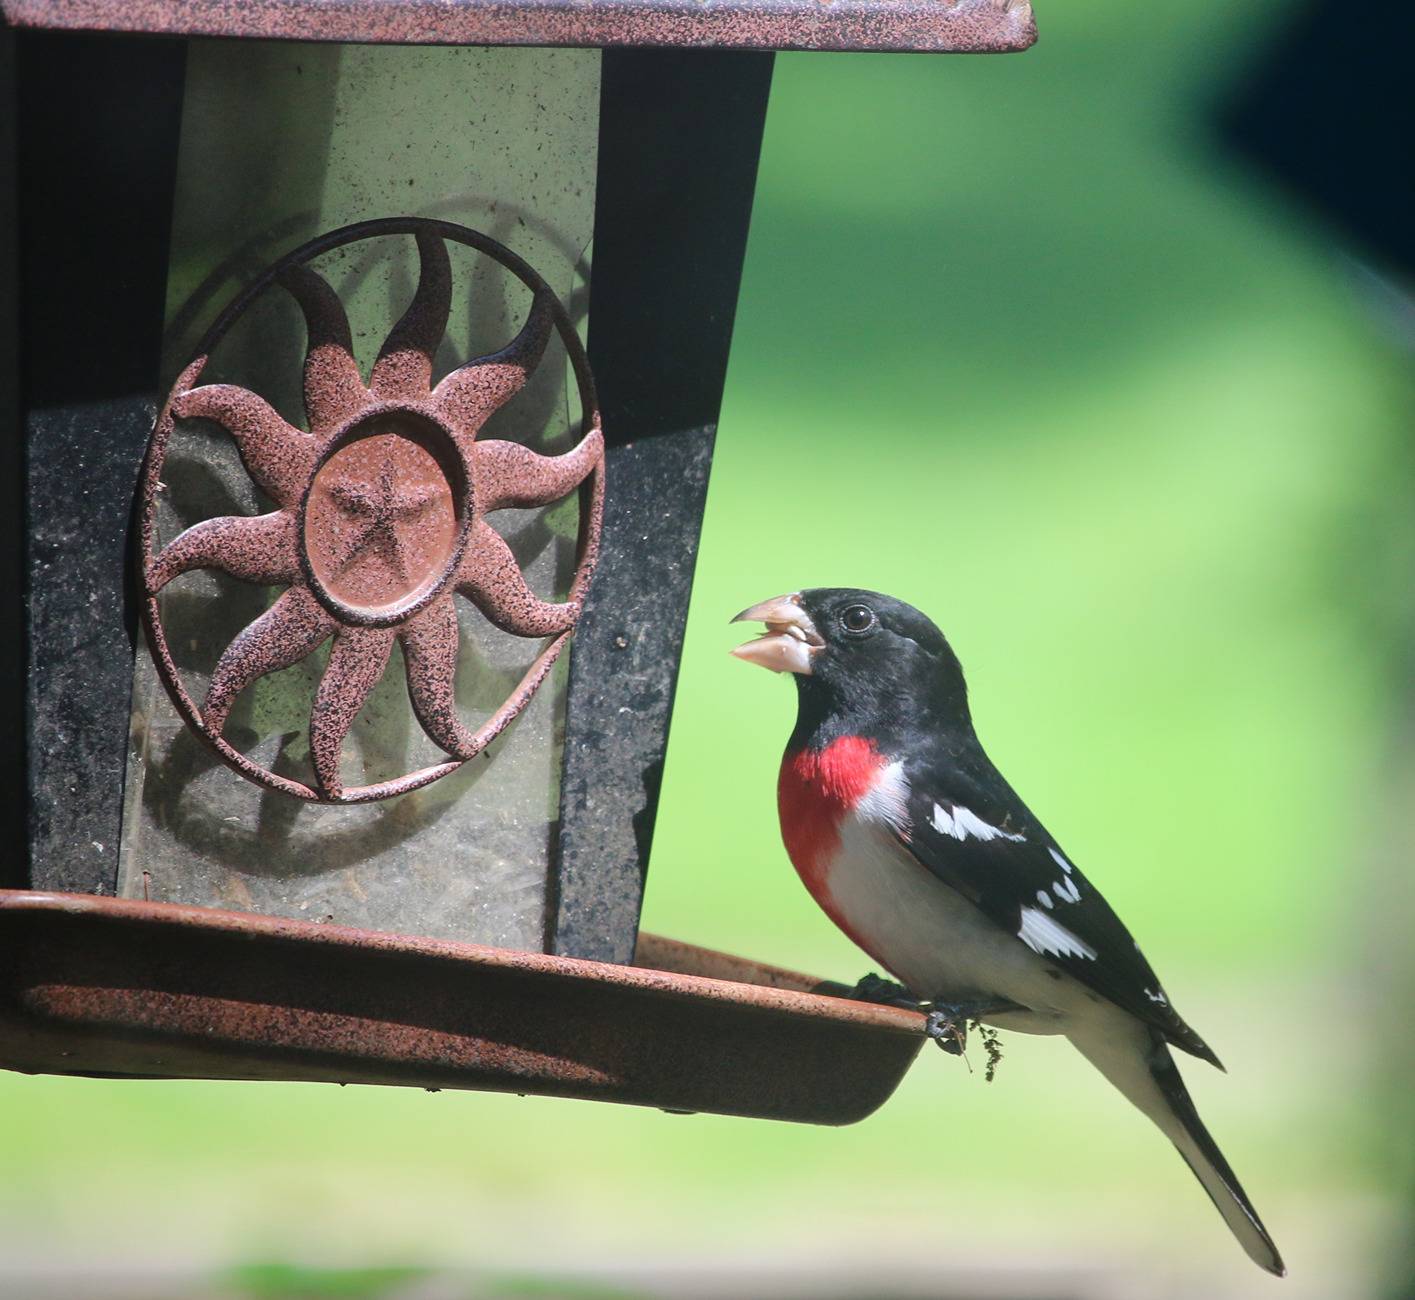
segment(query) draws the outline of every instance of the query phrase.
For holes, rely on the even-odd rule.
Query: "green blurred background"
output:
[[[1213,110],[1296,6],[1070,0],[1040,6],[1041,44],[1017,58],[780,56],[643,919],[651,930],[848,980],[870,965],[816,910],[787,863],[775,829],[774,772],[795,708],[789,684],[729,659],[727,617],[751,601],[806,585],[882,587],[932,613],[968,666],[979,729],[994,758],[1130,925],[1184,1012],[1227,1061],[1228,1077],[1185,1061],[1198,1102],[1284,1250],[1292,1278],[1273,1283],[1243,1257],[1173,1151],[1061,1042],[1010,1037],[996,1083],[931,1050],[877,1117],[838,1131],[509,1097],[302,1086],[87,1082],[0,1075],[0,1296],[38,1287],[54,1268],[139,1295],[212,1295],[1399,1296],[1409,1159],[1408,938],[1412,751],[1409,592],[1415,571],[1408,351],[1364,270],[1217,141]]]

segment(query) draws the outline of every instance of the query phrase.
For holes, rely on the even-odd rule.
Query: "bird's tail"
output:
[[[1156,1032],[1131,1019],[1131,1033],[1100,1035],[1072,1034],[1072,1042],[1102,1074],[1167,1135],[1179,1151],[1250,1258],[1267,1271],[1281,1277],[1286,1271],[1281,1256],[1238,1180],[1200,1119],[1167,1045]]]

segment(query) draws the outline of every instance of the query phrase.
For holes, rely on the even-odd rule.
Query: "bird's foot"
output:
[[[992,1082],[1001,1053],[996,1030],[983,1020],[1006,1013],[1022,1010],[1017,1004],[1003,1000],[953,1004],[936,1002],[923,1004],[926,1014],[925,1034],[945,1051],[963,1057],[967,1043],[967,1028],[970,1020],[979,1031],[988,1059],[985,1075],[988,1082]]]
[[[963,1056],[967,1041],[967,1021],[972,1017],[968,1009],[952,1005],[934,1003],[926,1013],[925,1034],[943,1050],[952,1055]]]
[[[914,996],[905,986],[883,978],[872,972],[859,980],[847,995],[854,1000],[899,1007],[911,1010],[924,1010],[929,1004]]]
[[[991,1082],[1000,1054],[995,1030],[980,1022],[986,1017],[1022,1010],[1018,1005],[1004,1000],[995,1000],[956,1004],[918,998],[902,985],[871,972],[860,979],[853,987],[832,983],[823,984],[815,991],[876,1004],[894,1006],[923,1013],[925,1017],[925,1035],[951,1055],[964,1056],[967,1043],[967,1029],[969,1021],[977,1022],[988,1056],[986,1078]]]

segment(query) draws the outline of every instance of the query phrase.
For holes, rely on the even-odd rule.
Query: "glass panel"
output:
[[[412,214],[459,222],[499,239],[540,271],[585,329],[585,276],[592,225],[598,118],[598,51],[437,49],[194,42],[189,60],[169,284],[167,381],[180,371],[215,313],[272,259],[315,234],[358,220]],[[457,772],[419,791],[363,807],[309,804],[250,783],[222,764],[182,723],[143,651],[137,661],[120,877],[122,894],[532,949],[542,948],[564,716],[564,661],[506,734]],[[261,394],[288,421],[303,428],[304,321],[289,294],[274,287],[261,294],[218,346],[201,381],[235,383]],[[210,423],[178,421],[164,469],[159,541],[206,517],[272,510],[245,473],[230,436]],[[199,569],[176,578],[162,595],[164,628],[190,694],[200,701],[215,662],[231,640],[281,593]],[[418,264],[413,238],[390,235],[324,254],[313,263],[344,301],[364,375],[416,287]],[[306,723],[329,645],[308,661],[258,680],[237,701],[225,733],[239,749],[280,774],[311,780]],[[453,312],[433,377],[510,341],[525,319],[531,296],[508,272],[473,251],[452,244]],[[413,719],[397,647],[346,741],[343,776],[350,785],[387,779],[445,758]],[[474,727],[507,697],[542,643],[503,634],[458,596],[462,640],[456,692],[462,722]],[[580,412],[562,345],[554,340],[526,388],[490,420],[483,434],[562,452],[578,437]],[[542,599],[563,599],[573,570],[577,516],[574,499],[546,510],[502,511],[491,517]]]

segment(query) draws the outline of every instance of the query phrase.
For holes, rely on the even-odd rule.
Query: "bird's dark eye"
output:
[[[839,616],[840,625],[845,632],[852,634],[859,635],[869,631],[875,627],[877,620],[874,611],[864,604],[853,604],[842,610]]]

